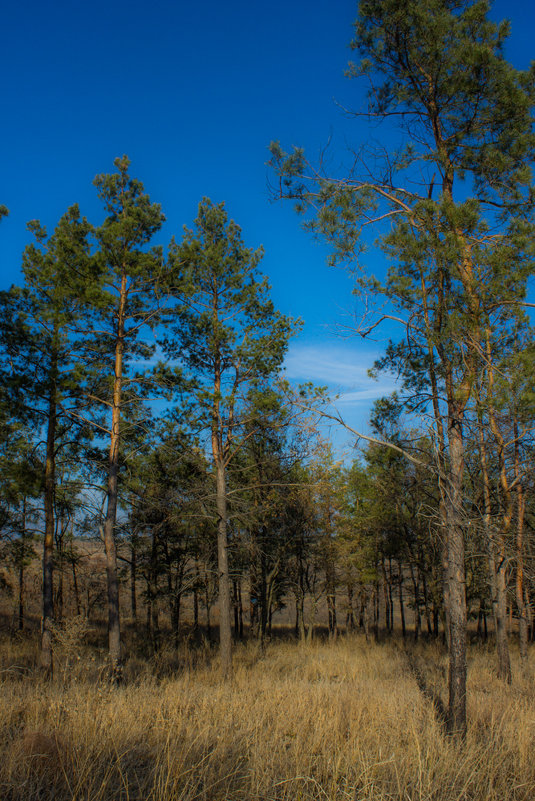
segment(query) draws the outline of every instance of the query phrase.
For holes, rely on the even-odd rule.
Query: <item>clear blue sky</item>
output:
[[[267,188],[267,147],[271,139],[280,139],[284,146],[303,145],[313,154],[333,135],[334,164],[348,142],[362,142],[366,134],[358,121],[345,119],[335,101],[347,107],[359,106],[360,85],[344,78],[357,3],[352,0],[276,0],[266,5],[237,0],[207,0],[198,4],[168,0],[114,0],[80,3],[64,0],[3,4],[1,32],[2,101],[0,202],[7,205],[11,214],[0,226],[0,287],[19,281],[21,253],[28,240],[25,223],[36,217],[51,229],[70,204],[78,202],[83,213],[96,223],[102,215],[91,183],[96,173],[113,171],[113,158],[126,152],[132,160],[132,172],[143,181],[152,199],[161,203],[168,220],[159,240],[163,243],[192,221],[202,195],[226,203],[230,215],[242,228],[246,245],[266,247],[262,270],[270,276],[276,305],[283,311],[305,319],[304,332],[292,346],[287,368],[291,377],[327,384],[346,393],[344,408],[352,425],[364,425],[372,398],[391,388],[392,381],[378,387],[367,380],[365,372],[382,349],[387,333],[376,344],[338,338],[333,328],[352,310],[351,283],[345,273],[325,267],[325,249],[302,231],[290,205],[270,203]],[[497,1],[493,8],[493,18],[511,17],[513,27],[507,56],[519,67],[527,67],[535,52],[533,41],[535,9],[529,0]]]

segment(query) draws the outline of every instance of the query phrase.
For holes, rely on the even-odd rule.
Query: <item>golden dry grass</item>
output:
[[[341,801],[462,801],[531,801],[535,796],[535,694],[532,686],[518,678],[511,688],[494,679],[492,653],[482,648],[470,651],[469,680],[469,730],[466,743],[458,743],[445,736],[430,699],[421,692],[403,649],[397,643],[373,644],[358,637],[302,646],[289,643],[271,644],[263,654],[253,645],[237,648],[234,682],[221,683],[215,660],[189,669],[185,658],[180,673],[157,681],[152,674],[158,665],[131,664],[127,670],[131,679],[117,690],[95,681],[98,671],[86,670],[83,657],[66,677],[47,685],[27,676],[17,680],[13,673],[3,673],[0,697],[0,798],[4,801],[43,799],[61,801],[274,801],[278,799]],[[412,657],[431,692],[444,691],[445,656],[435,646],[420,646]]]

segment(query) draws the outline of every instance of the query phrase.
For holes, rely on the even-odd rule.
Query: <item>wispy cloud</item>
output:
[[[319,385],[326,385],[333,394],[338,394],[337,403],[348,404],[373,401],[396,390],[396,381],[394,376],[386,373],[380,374],[377,381],[368,376],[368,370],[380,354],[378,351],[365,350],[361,348],[353,350],[347,348],[328,345],[296,345],[290,349],[285,361],[286,375],[290,381],[310,381]]]

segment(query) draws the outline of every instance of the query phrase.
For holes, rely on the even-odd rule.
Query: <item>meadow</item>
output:
[[[254,642],[236,644],[233,681],[221,681],[217,651],[211,645],[166,647],[149,660],[133,653],[126,662],[123,686],[115,687],[107,682],[104,657],[80,623],[57,642],[55,679],[45,683],[34,668],[39,642],[27,637],[7,637],[2,644],[0,670],[0,798],[4,801],[236,801],[529,801],[535,797],[535,691],[532,683],[520,675],[517,654],[513,654],[514,681],[509,687],[495,677],[495,659],[491,644],[474,644],[469,648],[468,731],[465,742],[446,735],[440,715],[441,701],[446,699],[446,653],[440,643],[367,642],[363,635],[340,636],[334,641],[319,638],[305,644],[277,638],[263,648]]]

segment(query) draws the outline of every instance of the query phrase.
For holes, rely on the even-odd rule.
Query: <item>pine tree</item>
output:
[[[92,368],[105,377],[104,384],[93,393],[97,405],[110,410],[111,418],[108,433],[110,438],[107,477],[107,504],[103,532],[107,566],[108,611],[109,619],[109,651],[112,673],[117,681],[121,676],[121,644],[119,598],[115,533],[118,504],[118,488],[122,427],[127,406],[138,406],[149,380],[148,375],[129,374],[135,358],[151,358],[154,348],[143,340],[144,331],[156,325],[162,302],[161,285],[164,266],[160,248],[146,249],[165,219],[158,204],[152,203],[141,182],[129,175],[129,159],[125,156],[114,161],[117,173],[97,175],[94,183],[107,216],[95,232],[98,248],[96,255],[99,272],[92,299],[93,348],[97,355]],[[129,413],[135,421],[136,411],[134,407]]]
[[[249,432],[244,432],[247,388],[261,382],[280,368],[295,322],[276,311],[269,297],[269,285],[256,271],[263,252],[248,250],[243,244],[239,227],[228,218],[223,204],[215,205],[207,198],[200,203],[194,230],[186,230],[183,243],[172,243],[169,258],[177,304],[169,325],[169,333],[163,344],[169,356],[179,359],[191,372],[193,399],[199,410],[199,423],[208,429],[212,463],[216,485],[216,508],[218,560],[221,666],[224,677],[230,677],[232,672],[231,637],[231,601],[228,554],[228,517],[227,468]]]
[[[382,121],[394,117],[405,135],[400,147],[356,157],[349,174],[336,179],[311,168],[300,148],[286,155],[277,143],[272,146],[272,164],[280,177],[280,194],[296,198],[302,211],[315,205],[318,214],[309,220],[309,226],[325,235],[334,246],[334,259],[362,259],[361,230],[374,223],[392,265],[383,290],[392,304],[392,315],[407,324],[407,347],[391,348],[390,357],[403,367],[408,383],[421,397],[413,408],[424,408],[422,397],[428,397],[435,420],[445,541],[445,591],[450,653],[449,690],[449,731],[463,735],[466,728],[466,626],[463,487],[466,414],[473,397],[486,313],[481,301],[482,287],[495,297],[495,308],[522,300],[529,263],[532,203],[530,162],[533,158],[532,108],[535,97],[535,70],[517,72],[502,56],[509,25],[496,25],[487,19],[489,7],[486,0],[361,0],[352,47],[363,60],[349,72],[369,79],[368,108],[360,117]],[[377,283],[366,276],[360,284],[365,289],[377,289]]]
[[[53,669],[51,624],[54,616],[53,590],[56,471],[56,461],[63,431],[72,425],[80,392],[76,374],[76,329],[92,277],[89,237],[91,228],[75,204],[66,212],[50,237],[38,221],[32,221],[28,226],[36,241],[25,249],[23,259],[24,286],[21,290],[14,287],[2,297],[9,311],[9,317],[2,328],[2,348],[8,367],[4,386],[20,419],[34,424],[39,431],[43,426],[46,450],[43,462],[44,526],[43,555],[43,600],[41,666],[49,675]]]

